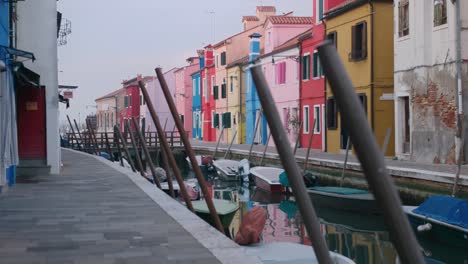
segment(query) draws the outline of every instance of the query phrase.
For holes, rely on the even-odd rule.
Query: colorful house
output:
[[[180,68],[174,72],[175,78],[175,99],[176,107],[178,111],[181,121],[183,122],[185,131],[192,132],[192,88],[192,78],[191,76],[194,72],[199,70],[199,66],[198,57],[191,57],[186,60],[189,65],[184,67]]]
[[[214,98],[214,87],[216,82],[215,75],[215,69],[213,53],[213,45],[209,45],[205,47],[204,54],[205,63],[204,67],[201,71],[202,87],[202,118],[203,122],[202,129],[202,136],[204,141],[212,142],[216,141],[216,131],[219,126],[219,115],[215,113],[216,107],[216,101]]]
[[[388,129],[394,129],[393,75],[393,13],[387,11],[393,8],[393,1],[347,1],[329,10],[326,14],[326,30],[327,38],[334,40],[339,55],[351,79],[368,117],[369,123],[380,146],[382,146]],[[327,83],[326,93],[327,123],[326,148],[328,152],[338,153],[345,149],[349,135],[342,125],[340,114],[331,90]],[[394,155],[394,133],[392,133],[385,155]]]
[[[227,52],[226,41],[224,40],[213,46],[214,57],[215,75],[215,82],[213,86],[213,97],[216,102],[215,113],[219,119],[218,124],[219,124],[216,130],[216,141],[220,137],[222,132],[221,142],[226,143],[229,141],[227,136],[226,129],[231,128],[231,115],[228,111],[227,104],[227,99],[228,95],[227,90],[226,69],[227,61]]]
[[[125,90],[124,104],[124,108],[121,112],[120,121],[120,129],[123,131],[127,131],[125,126],[126,120],[129,120],[133,130],[133,125],[131,119],[135,118],[140,121],[140,90],[138,84],[139,81],[144,79],[141,75],[136,75],[138,76],[130,80],[126,80],[122,82],[123,86]]]
[[[97,108],[96,112],[97,126],[97,132],[113,132],[114,126],[118,124],[119,110],[117,106],[118,104],[118,97],[120,93],[125,93],[125,88],[117,90],[96,99],[95,100]]]
[[[202,120],[202,100],[201,93],[202,87],[201,76],[201,72],[204,67],[204,50],[198,50],[197,52],[199,56],[199,70],[195,72],[191,75],[192,81],[192,111],[193,115],[192,120],[193,127],[192,130],[192,138],[200,140],[204,139],[203,138],[202,129],[203,125]]]
[[[300,81],[300,119],[303,123],[303,128],[301,132],[301,147],[308,147],[311,136],[312,142],[311,148],[325,151],[326,130],[325,115],[325,79],[323,75],[323,71],[319,62],[317,50],[317,45],[324,41],[325,33],[325,23],[323,22],[324,12],[343,2],[345,0],[313,0],[314,12],[312,20],[313,24],[312,32],[302,37],[300,51],[301,58]]]

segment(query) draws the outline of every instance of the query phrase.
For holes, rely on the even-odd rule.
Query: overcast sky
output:
[[[241,16],[246,15],[254,15],[256,5],[276,5],[278,14],[293,11],[295,15],[308,16],[312,15],[312,0],[196,0],[172,0],[168,1],[154,0],[59,0],[58,9],[72,24],[72,34],[67,38],[68,44],[58,47],[59,59],[59,83],[66,85],[78,85],[79,89],[74,92],[74,97],[71,102],[71,106],[67,111],[61,103],[61,120],[66,120],[66,113],[72,118],[84,120],[87,113],[95,112],[95,98],[120,88],[122,80],[133,78],[139,73],[145,75],[154,75],[154,67],[159,66],[166,70],[175,67],[184,66],[187,57],[196,55],[196,50],[208,44],[217,42],[231,35],[242,31]]]

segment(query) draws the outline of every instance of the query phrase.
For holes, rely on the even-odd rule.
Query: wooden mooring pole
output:
[[[137,146],[137,143],[134,136],[132,131],[132,127],[128,119],[127,119],[124,124],[127,130],[129,135],[130,135],[130,139],[133,149],[138,168],[139,171],[141,176],[146,178],[146,174],[144,170],[140,155],[139,150]]]
[[[89,122],[89,120],[87,119],[85,120],[87,128],[87,133],[88,137],[90,140],[92,144],[93,150],[95,155],[99,155],[96,144],[94,140]]]
[[[300,121],[300,126],[298,131],[296,140],[293,154],[296,155],[298,147],[299,147],[300,139],[301,132],[303,128],[303,121]],[[312,134],[313,136],[313,131]],[[310,128],[309,129],[310,131]]]
[[[81,133],[78,125],[76,121],[76,119],[74,119],[74,123],[76,127],[79,138],[80,136],[81,142],[83,145],[83,151],[88,152],[89,152],[89,151],[86,146],[86,142]]]
[[[188,138],[187,133],[185,133],[184,127],[180,119],[174,102],[161,69],[162,68],[156,68],[156,73],[167,102],[172,114],[179,132],[181,139],[183,142],[187,155],[188,155],[199,184],[201,188],[203,196],[205,200],[211,216],[216,226],[220,232],[224,233],[224,229],[218,215],[211,196],[210,195],[205,179],[199,166],[195,156],[195,153]],[[149,98],[145,88],[140,86],[144,92],[145,96]]]
[[[229,146],[224,156],[224,159],[226,159],[228,155],[229,154],[232,147],[234,141],[237,134],[237,131],[239,130],[236,129],[233,135]]]
[[[123,147],[129,163],[133,172],[136,172],[135,166],[133,161],[132,159],[126,143],[123,137],[122,133],[117,125],[113,128],[117,131],[118,138],[119,136],[119,141],[123,142],[122,143],[122,147]]]
[[[220,134],[218,139],[217,144],[214,151],[213,155],[213,159],[215,159],[218,149],[220,142],[224,132],[224,125],[222,125],[221,128]]]
[[[81,138],[79,142],[78,140],[78,137],[76,136],[75,131],[68,115],[67,114],[67,119],[70,126],[71,130],[73,134],[73,138],[74,138],[76,143],[78,147],[79,152],[80,151],[82,150],[80,144],[81,146]]]
[[[309,139],[307,151],[306,153],[306,157],[304,163],[303,173],[305,174],[307,170],[309,158],[310,153],[312,146],[312,144],[314,136],[313,130],[312,132]],[[315,127],[317,121],[318,120],[314,119],[314,129]]]
[[[114,131],[113,144],[117,147],[119,158],[120,163],[123,168],[124,166],[122,153],[119,142],[119,138],[118,133],[116,127],[118,127],[118,125],[117,124],[114,128]]]
[[[264,146],[264,150],[262,154],[262,156],[260,161],[259,166],[262,166],[265,156],[267,151],[271,136],[271,132],[270,130],[268,137],[266,145]]]
[[[255,141],[256,134],[258,129],[261,118],[262,112],[262,110],[260,110],[260,114],[258,116],[256,120],[256,126],[255,124],[254,132],[252,137],[252,141],[250,147],[248,156],[247,160],[250,162],[251,155]]]

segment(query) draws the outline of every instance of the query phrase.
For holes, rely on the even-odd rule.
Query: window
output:
[[[143,97],[144,96],[140,95],[140,105],[144,105],[144,102]]]
[[[183,125],[185,126],[184,117],[184,115],[180,115],[180,120],[181,120]]]
[[[197,78],[198,86],[197,88],[198,92],[199,97],[201,94],[201,86],[200,82],[201,82],[200,78]]]
[[[230,93],[234,92],[233,91],[233,78],[231,75],[230,89]]]
[[[320,134],[320,105],[314,105],[314,134]]]
[[[218,86],[214,86],[213,89],[213,96],[215,100],[219,99],[219,88]]]
[[[195,130],[196,126],[196,122],[197,118],[196,120],[197,114],[198,113],[193,112],[192,116],[193,115],[192,119],[193,117],[193,124],[192,128],[194,128]]]
[[[196,94],[196,79],[192,79],[192,93],[194,97]]]
[[[222,52],[221,55],[221,66],[227,65],[226,64],[226,52]]]
[[[204,78],[203,79],[203,86],[204,92],[205,102],[208,102],[209,101],[208,94],[208,86],[206,77]]]
[[[313,55],[313,78],[321,78],[319,77],[323,76],[323,69],[322,69],[318,55],[319,54],[315,51]]]
[[[329,32],[331,33],[327,34],[327,39],[331,41],[335,46],[336,49],[337,47],[337,33],[336,31],[332,31],[334,32]]]
[[[310,117],[309,106],[307,105],[305,106],[304,107],[304,113],[303,111],[304,121],[303,130],[304,134],[309,134],[310,128]]]
[[[324,1],[325,0],[317,0],[317,7],[316,11],[317,9],[316,18],[317,22],[320,23],[322,21],[323,17]]]
[[[399,19],[398,23],[399,37],[407,36],[409,33],[409,0],[400,0],[398,4]]]
[[[215,83],[215,76],[212,76],[211,79],[211,85],[213,88],[216,84]],[[213,95],[214,90],[210,91],[213,92],[211,94]]]
[[[276,75],[275,82],[277,84],[284,84],[286,80],[286,62],[280,62],[275,65],[275,77]]]
[[[219,114],[213,112],[212,128],[219,128]]]
[[[218,67],[218,55],[216,55],[215,58],[215,63],[217,69]]]
[[[270,30],[267,34],[267,44],[270,44],[271,40],[271,34]]]
[[[221,98],[226,98],[227,96],[226,85],[224,82],[221,86]]]
[[[124,96],[124,107],[128,107],[128,97],[126,96]]]
[[[227,112],[222,114],[222,126],[225,128],[231,128],[231,113],[229,112]]]
[[[289,129],[289,109],[287,108],[283,108],[283,125],[286,131],[290,130]]]
[[[447,7],[446,0],[434,0],[434,27],[435,27],[446,24],[447,22]]]
[[[110,123],[112,127],[114,124],[114,115],[112,112],[110,120],[111,123]]]
[[[336,129],[337,127],[337,108],[335,99],[332,97],[327,100],[326,112],[327,110],[327,125],[328,129]]]
[[[366,94],[358,94],[359,99],[361,103],[366,114],[367,116],[367,98]]]
[[[310,56],[309,54],[305,54],[302,59],[302,79],[305,80],[309,80],[310,76]]]
[[[359,23],[354,26],[352,26],[352,50],[350,56],[351,60],[357,61],[358,60],[362,60],[366,58],[367,56],[367,24],[365,21]]]
[[[128,104],[131,108],[132,104],[132,95],[129,95],[128,98]]]

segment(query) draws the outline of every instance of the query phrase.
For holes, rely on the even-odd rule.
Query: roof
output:
[[[126,88],[131,86],[135,86],[138,85],[138,81],[140,80],[144,82],[145,82],[154,78],[153,76],[146,76],[142,78],[143,77],[139,76],[132,79],[128,80],[127,80],[122,83],[125,89]]]
[[[367,3],[372,2],[378,1],[383,2],[394,2],[391,0],[370,0],[372,1],[366,0],[347,0],[332,8],[325,13],[325,18],[332,18],[344,13],[355,8]]]
[[[271,53],[275,53],[281,51],[282,51],[295,45],[297,45],[301,42],[302,38],[312,33],[312,28],[309,29],[299,34],[288,40],[274,49]]]
[[[242,21],[259,21],[259,18],[256,16],[243,16],[242,19]]]
[[[276,12],[276,7],[274,6],[257,6],[256,9],[257,11],[264,12]]]
[[[226,68],[230,68],[235,66],[240,65],[247,63],[249,59],[249,55],[248,55],[244,57],[233,62],[232,62],[226,66]]]
[[[273,24],[311,24],[314,22],[313,21],[312,17],[291,16],[286,16],[282,15],[280,16],[271,16],[266,20],[268,20]]]
[[[117,96],[118,94],[125,91],[125,88],[120,88],[122,89],[119,89],[96,99],[94,100],[96,101]]]

